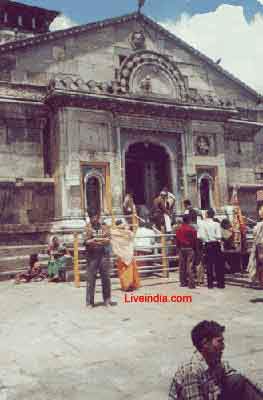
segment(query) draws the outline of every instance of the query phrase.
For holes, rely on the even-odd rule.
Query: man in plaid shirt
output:
[[[97,272],[99,272],[101,277],[103,301],[105,306],[115,305],[116,303],[111,301],[111,291],[110,268],[109,245],[110,247],[110,233],[108,227],[100,222],[100,217],[99,213],[96,213],[90,217],[90,224],[87,225],[86,230],[86,237],[84,243],[86,248],[87,266],[87,275],[86,298],[86,304],[88,308],[93,308],[95,304],[94,302],[95,294],[95,288]]]
[[[225,327],[220,325],[214,321],[203,321],[194,327],[191,334],[193,344],[197,348],[189,362],[181,366],[176,373],[172,381],[169,394],[169,400],[246,400],[263,400],[263,392],[244,377],[229,367],[229,365],[221,360],[224,348],[224,341],[223,334]]]

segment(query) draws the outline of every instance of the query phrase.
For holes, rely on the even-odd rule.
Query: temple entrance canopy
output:
[[[170,174],[170,161],[168,155],[163,147],[152,143],[136,143],[129,146],[125,156],[126,184],[126,192],[130,192],[133,193],[135,204],[140,205],[145,205],[151,209],[153,200],[164,186],[170,186],[171,179]]]

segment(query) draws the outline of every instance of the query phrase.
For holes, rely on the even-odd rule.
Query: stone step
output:
[[[0,246],[0,259],[3,258],[7,257],[20,256],[29,256],[29,254],[35,254],[33,253],[42,254],[47,253],[48,245],[17,245],[15,246]]]
[[[16,270],[27,269],[29,265],[29,257],[27,254],[26,256],[22,256],[4,257],[0,258],[0,272],[7,272],[10,270]],[[40,254],[39,256],[39,260],[43,265],[47,265],[49,256],[44,254]]]

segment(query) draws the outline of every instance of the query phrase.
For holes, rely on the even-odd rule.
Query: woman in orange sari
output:
[[[122,290],[127,291],[132,291],[140,287],[140,279],[135,258],[134,257],[134,248],[133,244],[134,234],[129,228],[127,224],[124,223],[120,220],[118,220],[115,227],[111,229],[111,242],[113,251],[117,257],[117,268]]]

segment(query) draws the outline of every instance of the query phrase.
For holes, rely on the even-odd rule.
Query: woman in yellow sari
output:
[[[132,291],[140,287],[140,279],[135,258],[134,257],[134,247],[133,243],[134,237],[134,233],[129,229],[128,225],[124,223],[120,220],[118,220],[115,227],[111,229],[111,242],[113,251],[117,257],[117,268],[122,290],[127,291]]]

